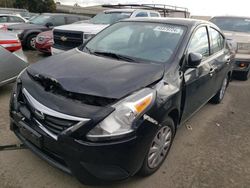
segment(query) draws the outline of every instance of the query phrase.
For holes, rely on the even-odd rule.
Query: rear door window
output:
[[[154,12],[150,12],[150,17],[159,17],[159,14],[158,14]]]
[[[211,43],[211,52],[212,54],[216,53],[220,51],[224,48],[225,43],[225,39],[224,38],[220,33],[221,32],[219,32],[213,28],[210,27],[209,30],[210,37]]]

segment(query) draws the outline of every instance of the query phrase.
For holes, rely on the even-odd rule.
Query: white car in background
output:
[[[110,25],[122,19],[138,17],[161,17],[160,13],[156,11],[151,10],[139,9],[112,9],[110,10],[106,10],[98,14],[88,21],[80,22],[68,25],[59,26],[54,28],[53,32],[54,44],[51,49],[52,55],[56,54],[72,49],[81,45],[87,40],[91,38],[96,35],[96,34]]]
[[[15,24],[25,23],[29,21],[19,15],[7,14],[0,14],[0,30],[3,29],[7,29],[7,26]]]

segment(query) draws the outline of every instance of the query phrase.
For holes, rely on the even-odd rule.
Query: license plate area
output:
[[[43,139],[42,135],[37,132],[31,128],[23,122],[20,122],[19,125],[20,125],[19,129],[22,136],[36,146],[40,148],[42,148],[43,144]]]

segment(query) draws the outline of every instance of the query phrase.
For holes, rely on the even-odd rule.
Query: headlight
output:
[[[101,122],[96,126],[87,134],[87,138],[92,141],[112,139],[115,138],[128,134],[134,131],[134,127],[133,126],[134,122],[140,118],[143,114],[151,108],[154,103],[156,94],[156,91],[152,89],[148,88],[146,88],[128,97],[114,105],[115,111],[113,112]]]
[[[37,44],[38,43],[43,43],[46,39],[46,41],[49,40],[51,40],[48,42],[52,41],[52,38],[47,36],[39,35],[41,36],[37,36],[36,39]]]
[[[93,37],[94,36],[96,35],[94,34],[84,34],[84,40],[87,40]]]
[[[46,36],[37,36],[36,38],[36,42],[39,43],[43,42],[46,38],[44,37]]]

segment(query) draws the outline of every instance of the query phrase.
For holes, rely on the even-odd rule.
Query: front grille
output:
[[[71,49],[80,46],[83,42],[83,32],[75,31],[56,30],[55,30],[53,31],[54,41],[54,45],[57,46],[62,49]]]
[[[60,134],[60,133],[69,128],[79,123],[78,121],[68,120],[56,117],[50,116],[52,115],[42,114],[43,113],[39,112],[39,109],[35,109],[34,107],[30,105],[27,99],[23,93],[21,92],[20,92],[18,97],[18,101],[21,105],[21,107],[22,107],[29,111],[30,115],[30,120],[34,122],[38,121],[40,123],[48,130],[52,133],[56,135]],[[24,112],[23,114],[25,115]],[[23,108],[19,108],[21,109]],[[27,112],[26,113],[27,115]]]
[[[78,123],[79,122],[68,120],[62,119],[54,117],[48,115],[44,115],[44,118],[42,119],[35,114],[34,114],[36,119],[47,129],[51,132],[57,135],[64,131],[65,130],[69,128]]]

